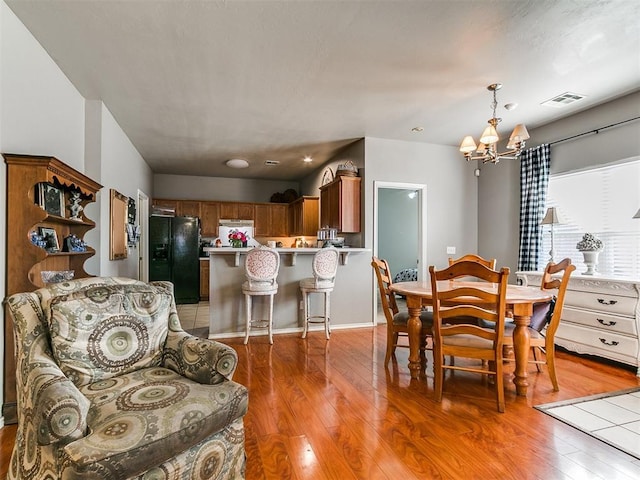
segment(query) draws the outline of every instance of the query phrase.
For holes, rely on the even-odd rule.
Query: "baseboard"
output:
[[[346,329],[365,328],[376,327],[376,325],[369,323],[357,323],[359,324],[331,325],[331,331]],[[208,338],[212,340],[234,338],[241,338],[245,336],[245,332],[230,332],[232,333],[213,334],[209,334]],[[302,333],[304,329],[301,327],[294,328],[289,328],[273,330],[273,335],[285,334]],[[308,328],[308,332],[320,331],[324,331],[324,326],[316,326]],[[250,336],[258,336],[266,334],[266,330],[262,329],[251,333]]]

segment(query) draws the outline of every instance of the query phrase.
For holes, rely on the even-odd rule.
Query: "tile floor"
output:
[[[541,410],[559,419],[640,459],[640,391],[635,391],[612,396],[584,401],[568,405],[548,406],[550,407],[541,406]]]
[[[185,304],[177,305],[177,312],[183,329],[188,331],[206,329],[208,334],[209,322],[209,301],[202,301],[197,304]]]

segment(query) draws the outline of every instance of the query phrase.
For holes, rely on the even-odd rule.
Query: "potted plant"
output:
[[[585,275],[595,275],[595,268],[598,262],[598,256],[604,247],[604,243],[599,239],[590,233],[585,233],[580,241],[576,245],[576,249],[583,253],[584,262],[587,267],[587,271],[584,272]]]

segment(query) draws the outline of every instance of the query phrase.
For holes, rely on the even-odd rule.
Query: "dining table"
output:
[[[513,316],[515,326],[513,334],[513,343],[515,359],[515,372],[513,381],[516,387],[517,395],[526,396],[528,387],[527,368],[530,346],[530,336],[528,327],[530,323],[534,304],[552,301],[553,293],[538,288],[515,285],[508,285],[505,299],[507,312]],[[390,284],[390,289],[397,294],[405,296],[409,315],[408,323],[409,355],[409,369],[412,378],[419,378],[423,365],[420,356],[420,348],[421,322],[419,317],[423,307],[432,305],[432,291],[430,281],[409,281]],[[459,280],[438,281],[438,290],[441,292],[465,286],[484,289],[489,292],[496,293],[498,288],[496,283]]]

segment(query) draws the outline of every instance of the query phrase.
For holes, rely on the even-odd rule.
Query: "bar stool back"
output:
[[[313,278],[306,278],[300,281],[300,286],[303,297],[304,319],[304,329],[302,338],[306,338],[309,323],[324,323],[325,329],[325,334],[328,341],[330,334],[330,293],[333,291],[338,264],[338,260],[339,254],[337,249],[333,247],[328,247],[320,250],[315,254],[312,262]],[[323,315],[310,315],[309,308],[309,293],[322,293],[324,296],[324,311]]]
[[[260,246],[253,249],[248,252],[245,263],[245,274],[247,279],[242,285],[242,292],[245,296],[246,316],[246,328],[244,344],[248,343],[251,328],[268,328],[269,343],[273,344],[272,334],[273,312],[273,305],[274,297],[278,290],[278,285],[276,281],[280,264],[280,260],[279,253],[275,250],[264,246]],[[252,318],[252,296],[269,296],[269,312],[268,319],[264,320],[256,320]]]

